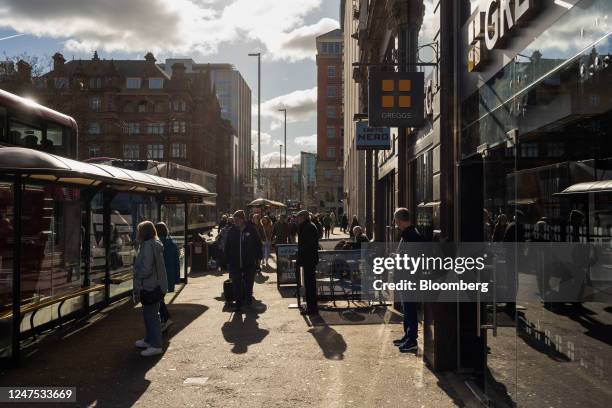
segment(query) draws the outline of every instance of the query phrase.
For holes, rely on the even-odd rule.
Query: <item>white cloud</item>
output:
[[[205,55],[215,54],[221,45],[239,41],[251,41],[264,46],[266,58],[295,61],[314,57],[314,42],[316,36],[337,27],[337,21],[325,18],[312,25],[305,25],[305,17],[320,7],[322,0],[294,0],[290,2],[274,0],[59,0],[50,1],[30,0],[2,0],[0,7],[0,27],[13,29],[18,32],[64,40],[66,50],[81,52],[97,49],[112,52],[142,53],[146,51],[171,55],[182,55],[195,52]]]
[[[317,144],[317,136],[318,135],[314,134],[310,136],[301,136],[294,139],[294,143],[299,146],[305,148],[316,148]]]
[[[264,145],[268,145],[271,143],[272,139],[272,135],[269,135],[271,134],[265,132],[261,132],[261,144]],[[252,145],[256,147],[257,143],[258,134],[257,130],[252,130],[251,133],[251,137]]]
[[[273,119],[271,126],[271,130],[275,130],[283,126],[284,116],[283,112],[279,112],[278,109],[287,109],[287,119],[288,123],[306,121],[315,116],[317,99],[317,86],[311,89],[294,91],[288,94],[279,96],[264,102],[261,105],[261,112],[262,116]],[[256,106],[252,111],[257,112]]]
[[[279,155],[279,151],[275,152],[271,152],[266,154],[262,154],[262,167],[269,167],[278,168],[280,160]],[[295,164],[300,164],[300,154],[292,155],[287,154],[287,166],[289,167]],[[282,159],[282,163],[284,166],[284,153]]]

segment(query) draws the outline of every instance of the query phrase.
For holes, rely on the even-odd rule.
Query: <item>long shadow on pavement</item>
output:
[[[344,353],[347,349],[347,345],[342,335],[340,334],[330,326],[315,326],[307,331],[312,334],[324,354],[325,358],[333,360],[340,360],[344,359]]]
[[[259,343],[269,334],[269,330],[261,329],[257,320],[260,314],[264,313],[267,309],[266,305],[256,300],[253,305],[247,309],[245,313],[233,313],[231,320],[225,323],[221,328],[224,338],[228,343],[233,344],[232,352],[236,354],[243,354],[248,352],[249,346]]]
[[[145,378],[146,374],[162,357],[143,358],[134,347],[134,341],[142,337],[144,329],[140,309],[136,309],[128,301],[88,318],[90,323],[83,325],[73,325],[64,330],[48,335],[45,339],[29,348],[20,367],[3,373],[0,377],[0,386],[69,386],[76,387],[78,406],[128,407],[133,405],[148,388],[151,382]],[[169,340],[184,329],[206,311],[209,307],[199,304],[170,304],[168,308],[174,323],[164,337],[164,350],[168,347]]]

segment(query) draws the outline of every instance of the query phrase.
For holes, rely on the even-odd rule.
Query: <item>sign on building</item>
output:
[[[385,127],[370,127],[366,121],[361,121],[356,123],[356,150],[389,150],[391,147],[391,133],[389,128]]]
[[[369,80],[369,125],[375,127],[419,127],[423,125],[424,119],[424,72],[406,72],[370,71]]]

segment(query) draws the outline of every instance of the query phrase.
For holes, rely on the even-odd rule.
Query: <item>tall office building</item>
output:
[[[193,73],[210,71],[210,76],[221,110],[221,116],[230,122],[234,130],[235,136],[231,142],[233,149],[232,159],[233,179],[231,188],[232,194],[232,208],[239,208],[253,199],[253,163],[251,153],[251,90],[242,76],[231,64],[209,64],[197,63],[190,59],[169,59],[161,66],[167,71],[177,62],[182,63],[186,68],[186,73]]]
[[[317,148],[316,187],[320,210],[342,212],[343,188],[344,125],[343,104],[343,35],[342,30],[336,29],[316,38],[317,52],[316,58],[318,91],[317,108]]]

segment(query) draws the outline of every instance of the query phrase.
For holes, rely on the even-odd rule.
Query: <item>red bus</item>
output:
[[[0,89],[0,146],[21,146],[69,158],[76,159],[78,150],[77,141],[77,124],[73,118],[38,104],[28,99],[20,97]]]

